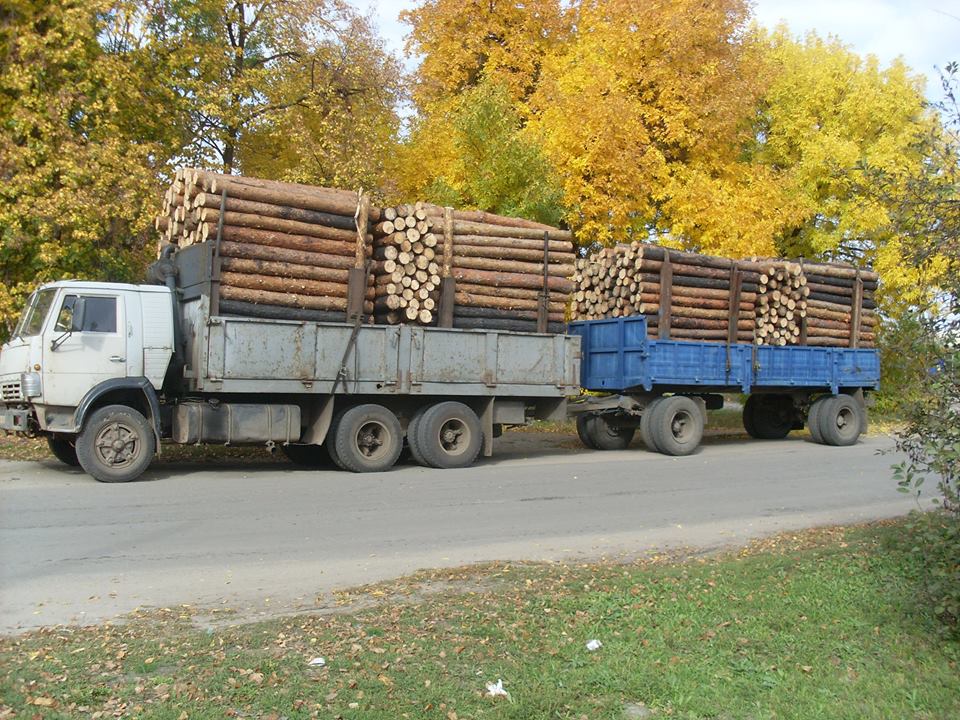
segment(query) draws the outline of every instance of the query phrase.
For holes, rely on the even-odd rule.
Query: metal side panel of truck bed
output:
[[[821,389],[835,394],[842,388],[875,389],[879,384],[879,356],[876,350],[797,346],[779,347],[685,341],[652,340],[647,337],[646,319],[642,316],[570,323],[569,333],[582,337],[582,385],[585,390],[615,392],[663,390],[669,393],[686,389],[741,392],[746,393],[762,389]]]
[[[209,315],[207,296],[202,294],[182,304],[188,361],[187,378],[190,391],[220,393],[330,394],[348,346],[344,379],[337,391],[355,394],[395,394],[502,397],[561,398],[579,393],[580,338],[562,335],[449,329],[409,326],[361,325],[351,345],[352,324],[275,320]]]

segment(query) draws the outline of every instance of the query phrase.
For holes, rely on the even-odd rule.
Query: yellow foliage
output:
[[[542,81],[532,103],[535,114],[530,126],[563,176],[570,223],[581,228],[580,236],[605,243],[635,235],[645,237],[650,229],[669,230],[679,221],[689,244],[716,247],[726,244],[739,255],[770,247],[768,233],[777,214],[769,212],[754,220],[757,200],[770,186],[768,174],[761,172],[754,179],[749,168],[737,167],[740,146],[749,138],[746,124],[763,89],[763,77],[742,32],[749,5],[741,0],[680,0],[670,3],[637,3],[626,0],[596,0],[581,6],[575,38],[545,64]],[[755,222],[762,227],[742,227],[733,243],[718,240],[721,233],[739,224]],[[723,206],[724,218],[708,218],[699,203]],[[735,188],[749,190],[745,199],[738,198]]]
[[[401,19],[412,27],[406,47],[409,53],[423,56],[416,74],[418,82],[414,95],[419,107],[425,108],[475,85],[484,77],[507,88],[515,100],[524,101],[534,89],[544,57],[564,40],[569,31],[569,21],[559,0],[466,0],[424,0],[417,8],[401,13]]]

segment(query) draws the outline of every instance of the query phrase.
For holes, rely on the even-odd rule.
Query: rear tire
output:
[[[635,433],[635,428],[619,426],[612,423],[604,415],[594,415],[587,424],[588,431],[595,447],[600,450],[622,450],[627,448],[632,440]]]
[[[475,461],[481,449],[483,440],[481,423],[475,412],[460,402],[446,401],[429,407],[418,420],[416,431],[416,446],[426,465],[436,468],[449,469],[467,467]]]
[[[68,436],[60,435],[48,435],[46,438],[49,450],[58,460],[68,466],[75,467],[79,467],[80,463],[77,454],[75,439],[68,439]]]
[[[156,446],[154,431],[144,416],[135,409],[121,405],[111,405],[96,410],[87,420],[76,441],[77,458],[82,468],[100,482],[127,482],[135,479],[143,473],[152,461]]]
[[[652,437],[659,450],[667,455],[684,456],[693,453],[699,445],[702,438],[704,426],[703,413],[697,403],[689,397],[673,396],[663,399],[654,410],[650,428]]]
[[[784,439],[794,427],[795,411],[792,399],[788,395],[774,394],[749,395],[745,404],[743,414],[743,423],[746,430],[751,437],[765,440]]]
[[[349,409],[342,413],[337,424],[334,437],[335,457],[344,469],[354,472],[380,472],[390,469],[396,462],[401,452],[403,435],[399,420],[390,410],[378,404],[364,404]]]
[[[832,446],[849,446],[855,444],[859,438],[862,421],[862,413],[859,403],[848,395],[840,395],[827,399],[819,413],[819,426],[821,434],[825,443]]]
[[[329,467],[332,463],[332,459],[326,446],[322,445],[288,445],[281,446],[283,452],[291,462],[299,466],[313,468]]]

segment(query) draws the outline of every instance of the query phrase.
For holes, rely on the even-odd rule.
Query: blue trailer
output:
[[[742,393],[748,395],[744,408],[744,426],[752,438],[777,439],[806,424],[816,442],[837,446],[854,444],[867,426],[866,394],[879,387],[880,367],[877,350],[797,346],[782,347],[648,339],[646,317],[640,316],[569,323],[568,333],[581,337],[581,387],[596,394],[569,408],[577,417],[577,431],[586,446],[596,449],[626,448],[638,428],[647,447],[672,456],[693,453],[701,441],[707,410],[723,407],[723,393]]]

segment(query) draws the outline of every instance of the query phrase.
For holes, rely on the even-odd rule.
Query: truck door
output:
[[[83,290],[78,292],[67,291],[60,296],[58,308],[44,336],[43,395],[44,404],[75,407],[90,389],[108,379],[125,377],[127,373],[127,347],[126,318],[123,294]],[[82,298],[82,324],[79,330],[70,333],[75,310],[80,310],[78,301]]]

